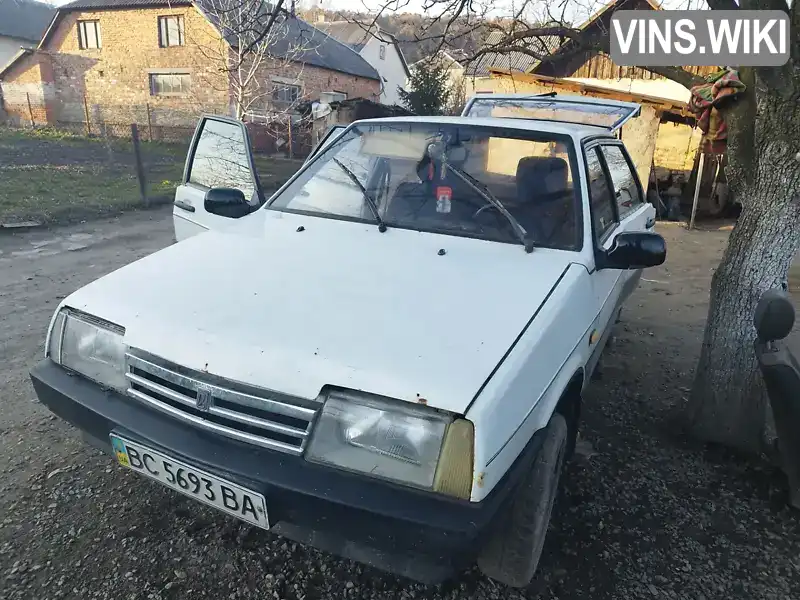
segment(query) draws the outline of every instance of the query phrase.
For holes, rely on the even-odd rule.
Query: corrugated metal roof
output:
[[[539,58],[519,51],[505,52],[488,52],[482,55],[476,60],[466,66],[466,76],[489,76],[489,69],[493,67],[512,71],[527,72],[541,62]],[[533,52],[540,55],[548,55],[555,51],[561,44],[561,39],[557,36],[542,36],[516,42],[514,43],[526,45]],[[491,31],[484,43],[484,48],[490,49],[494,46],[503,46],[503,40],[509,35],[500,31]]]
[[[0,36],[6,36],[38,43],[55,14],[55,8],[51,5],[31,0],[0,0]]]

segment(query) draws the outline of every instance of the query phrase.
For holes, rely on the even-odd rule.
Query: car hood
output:
[[[573,253],[538,248],[528,255],[521,246],[391,228],[382,234],[376,226],[263,210],[259,216],[221,233],[209,230],[128,265],[78,290],[61,303],[124,326],[126,344],[189,368],[303,398],[316,399],[325,385],[355,389],[412,402],[424,401],[437,408],[462,414],[574,258]]]

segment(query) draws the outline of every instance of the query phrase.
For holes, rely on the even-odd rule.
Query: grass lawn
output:
[[[14,130],[0,128],[0,223],[35,219],[50,223],[74,221],[109,215],[143,206],[136,174],[132,143],[126,139],[111,139],[89,138],[51,130]],[[141,146],[149,200],[152,205],[171,202],[177,186],[181,182],[188,144],[171,144],[143,142]],[[303,161],[259,156],[257,160],[260,177],[265,191],[268,195],[285,182],[301,165]]]

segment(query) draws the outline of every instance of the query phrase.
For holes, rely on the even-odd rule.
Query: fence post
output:
[[[689,229],[693,229],[695,225],[695,220],[702,179],[705,153],[703,145],[701,142],[700,154],[697,171],[696,183],[694,192],[692,209],[690,218]]]
[[[30,119],[31,123],[31,127],[34,128],[35,126],[35,122],[31,104],[30,97],[29,93],[26,93],[27,104],[28,106]]]
[[[152,123],[151,116],[151,112],[150,108],[149,103],[146,103],[147,118],[148,126],[148,139],[151,143],[153,140]]]
[[[83,100],[85,116],[87,135],[91,135],[91,127],[90,118],[89,114],[87,101],[85,93],[83,95]]]
[[[289,158],[293,158],[293,136],[291,115],[288,120],[288,150]]]
[[[139,134],[137,124],[131,124],[131,134],[133,145],[137,177],[139,184],[141,199],[145,206],[149,206],[146,190],[146,183],[142,159]]]

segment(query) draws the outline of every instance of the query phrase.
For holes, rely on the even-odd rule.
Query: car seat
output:
[[[531,157],[520,158],[516,172],[517,198],[518,208],[512,212],[535,242],[557,245],[569,245],[573,242],[575,233],[575,213],[572,194],[568,181],[569,168],[566,160],[558,157]]]
[[[800,437],[796,434],[800,426],[800,367],[794,355],[783,340],[788,336],[793,327],[795,319],[795,311],[787,292],[776,289],[765,292],[757,304],[754,316],[754,324],[757,334],[755,345],[755,352],[766,387],[773,413],[782,465],[788,479],[790,503],[794,508],[800,508]]]

